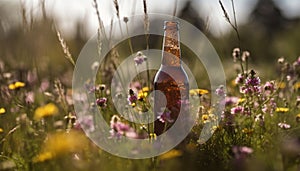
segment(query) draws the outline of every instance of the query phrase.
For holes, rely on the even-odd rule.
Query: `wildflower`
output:
[[[130,106],[131,105],[133,107],[135,107],[136,103],[136,102],[138,99],[136,95],[134,93],[132,89],[130,89],[129,92],[129,96],[127,100],[128,100]]]
[[[174,121],[171,116],[171,111],[169,110],[167,110],[163,112],[158,112],[159,114],[160,115],[156,118],[163,123],[167,122],[171,123],[174,122]]]
[[[283,123],[278,123],[278,126],[283,129],[289,129],[291,126],[289,124]]]
[[[264,90],[267,91],[268,90],[272,92],[274,89],[274,81],[269,81],[267,82],[266,82],[264,86]]]
[[[242,61],[247,61],[250,56],[250,52],[248,51],[244,51],[242,54]]]
[[[130,127],[130,126],[126,124],[121,122],[119,117],[116,115],[115,115],[111,118],[110,125],[111,129],[110,134],[111,132],[111,138],[115,137],[115,138],[119,139],[123,136],[125,136],[131,138],[137,138],[138,135],[135,133],[134,129]]]
[[[33,103],[34,101],[34,92],[30,91],[31,92],[27,92],[26,95],[25,102],[29,104]]]
[[[246,77],[246,83],[245,81],[246,86],[256,86],[260,85],[260,78],[259,77],[255,77],[255,73],[256,74],[254,70],[252,70],[250,71],[250,75],[247,79]]]
[[[88,142],[84,134],[81,133],[76,131],[70,131],[69,133],[63,132],[58,132],[53,134],[49,134],[46,140],[41,149],[41,151],[38,155],[33,158],[33,162],[42,162],[67,154],[74,152],[80,151],[86,148],[88,144]]]
[[[238,74],[238,75],[235,80],[235,83],[236,85],[243,84],[244,80],[244,78],[243,74]]]
[[[225,100],[225,106],[229,106],[237,103],[239,98],[237,97],[226,97]]]
[[[139,51],[138,53],[137,51],[136,57],[134,59],[135,64],[138,65],[142,64],[146,59],[147,61],[147,58],[143,53]]]
[[[233,152],[236,159],[239,159],[244,158],[251,154],[252,152],[253,154],[253,149],[249,147],[243,146],[234,146],[232,149]]]
[[[296,121],[299,122],[300,122],[300,113],[296,115]]]
[[[238,60],[240,56],[240,49],[238,48],[234,48],[233,51],[232,55],[233,57],[234,62],[236,62],[237,58]]]
[[[205,94],[208,94],[210,92],[208,90],[204,89],[191,89],[189,92],[189,93],[191,96],[195,96],[196,95],[201,96]]]
[[[170,159],[181,156],[183,154],[182,151],[174,149],[172,150],[168,151],[170,152],[165,153],[160,156],[159,157],[160,160],[165,160]]]
[[[4,131],[1,127],[0,129],[0,133],[3,133]]]
[[[78,118],[78,123],[77,127],[81,126],[79,127],[85,130],[85,131],[92,132],[95,130],[93,116],[91,115],[88,115]]]
[[[216,89],[215,93],[219,96],[225,96],[225,92],[224,87],[225,86],[221,85]]]
[[[236,107],[231,108],[231,114],[235,115],[234,114],[242,113],[244,111],[244,107],[240,106],[236,106]]]
[[[35,111],[34,116],[34,120],[38,120],[37,121],[41,119],[42,118],[55,115],[57,114],[59,110],[58,109],[56,105],[52,103],[50,103],[44,106],[38,107]]]
[[[278,107],[278,109],[277,107],[275,111],[281,113],[285,113],[289,111],[289,108]]]
[[[300,88],[300,82],[296,82],[293,87],[294,87],[295,90],[299,90]]]
[[[0,108],[0,114],[4,114],[6,112],[5,108]]]
[[[8,88],[11,90],[13,90],[21,88],[25,86],[25,83],[18,81],[17,82],[10,84],[9,84]]]
[[[254,132],[253,129],[244,128],[243,130],[242,128],[242,132],[248,135],[250,135]]]
[[[283,64],[285,61],[284,57],[280,57],[282,58],[279,58],[277,62],[280,64]]]
[[[107,98],[103,97],[96,99],[96,104],[101,107],[106,107],[107,106],[106,102],[107,104]]]
[[[148,96],[149,91],[149,87],[143,87],[142,90],[141,89],[138,93],[138,99],[141,100],[142,100]]]
[[[204,124],[208,122],[209,122],[209,115],[205,114],[203,115],[202,116],[202,121]]]
[[[239,98],[237,102],[237,104],[240,104],[246,101],[246,99],[244,98]]]

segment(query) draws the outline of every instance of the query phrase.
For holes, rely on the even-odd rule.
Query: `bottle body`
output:
[[[171,26],[169,22],[165,22],[165,30],[163,47],[162,58],[162,63],[160,68],[156,74],[154,80],[154,113],[156,118],[158,118],[154,123],[154,132],[158,135],[162,134],[165,131],[172,126],[172,123],[175,122],[178,117],[179,113],[188,114],[188,106],[189,88],[188,77],[181,64],[181,58],[179,38],[178,23],[171,22]]]

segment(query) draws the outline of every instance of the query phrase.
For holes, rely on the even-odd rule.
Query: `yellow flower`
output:
[[[296,115],[296,121],[299,122],[300,122],[300,113]]]
[[[4,114],[6,112],[5,108],[0,108],[0,114]]]
[[[150,89],[148,88],[150,87],[143,87],[142,90],[141,89],[138,93],[138,99],[142,99],[147,97]]]
[[[279,82],[281,83],[277,83],[277,87],[281,89],[284,89],[286,87],[286,83],[284,82]]]
[[[300,88],[300,82],[296,82],[294,85],[294,89],[297,90],[299,90]]]
[[[25,83],[18,81],[17,82],[10,84],[9,84],[8,88],[11,90],[13,90],[21,88],[25,86]]]
[[[170,151],[164,154],[163,154],[160,156],[159,157],[160,160],[165,160],[170,159],[181,156],[182,154],[183,153],[179,150],[174,149]]]
[[[203,115],[202,116],[202,122],[205,123],[209,122],[209,115],[205,114]]]
[[[204,89],[192,89],[189,91],[190,95],[195,96],[196,95],[200,96],[206,94],[210,93],[209,92],[208,90]]]
[[[52,159],[58,156],[59,156],[74,152],[79,152],[83,150],[88,146],[88,142],[86,138],[82,133],[75,131],[70,131],[69,133],[63,132],[59,132],[52,134],[48,135],[48,136],[45,142],[42,146],[41,151],[38,155],[33,158],[33,162],[44,162],[44,161]]]
[[[285,113],[289,111],[289,108],[285,108],[279,107],[280,108],[276,108],[276,112],[278,112]]]
[[[42,118],[55,115],[58,114],[58,109],[55,104],[51,103],[48,104],[44,106],[38,107],[35,111],[34,115],[34,119],[38,121],[39,120]]]
[[[249,135],[253,133],[253,129],[244,128],[242,131],[244,133],[248,135]]]
[[[243,103],[246,99],[244,98],[239,98],[237,102],[239,104]]]
[[[1,127],[0,129],[0,133],[4,132],[4,131]]]

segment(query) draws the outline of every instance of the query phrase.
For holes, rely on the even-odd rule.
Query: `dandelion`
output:
[[[289,108],[278,107],[278,109],[277,107],[275,111],[279,113],[285,113],[289,111]]]
[[[294,87],[295,90],[299,90],[300,88],[300,82],[296,82],[293,87]]]
[[[142,64],[145,60],[146,62],[147,58],[143,53],[139,51],[138,53],[137,51],[136,57],[134,59],[136,65],[139,65]]]
[[[6,112],[5,108],[0,108],[0,114],[4,114]]]
[[[278,123],[278,126],[283,129],[289,129],[291,126],[289,124],[283,123]]]
[[[25,86],[25,83],[18,81],[17,82],[10,84],[9,84],[8,88],[11,90],[13,90],[21,88]]]
[[[101,107],[106,107],[107,106],[106,102],[107,104],[107,98],[103,97],[96,99],[96,104]]]
[[[0,133],[3,133],[4,131],[1,127],[0,129]]]
[[[197,95],[200,96],[204,95],[209,93],[209,91],[205,89],[191,89],[189,92],[190,95],[193,96]]]
[[[52,103],[50,103],[44,106],[38,107],[35,111],[34,116],[34,120],[38,121],[43,118],[46,117],[52,116],[58,114],[58,110],[59,111],[56,105]]]

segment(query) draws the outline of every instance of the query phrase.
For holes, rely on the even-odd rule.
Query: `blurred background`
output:
[[[66,70],[71,66],[63,57],[64,55],[58,42],[55,29],[60,30],[62,35],[66,40],[73,57],[76,58],[86,41],[97,32],[98,24],[96,12],[93,6],[93,1],[67,0],[0,0],[0,60],[13,69],[21,71],[30,68],[36,67],[41,75],[45,74],[55,76],[64,77],[60,73],[72,74]],[[251,57],[250,62],[256,69],[263,68],[264,70],[263,74],[269,77],[274,77],[273,71],[272,67],[276,64],[277,58],[283,56],[291,61],[297,58],[300,54],[299,42],[300,40],[300,1],[296,0],[283,1],[277,0],[241,0],[235,1],[236,15],[238,24],[238,28],[241,36],[241,48],[251,52]],[[176,15],[196,26],[205,33],[217,51],[223,62],[226,69],[227,63],[231,66],[231,55],[232,49],[238,46],[238,41],[234,31],[226,20],[223,12],[219,4],[218,0],[207,1],[203,0],[170,0],[166,1],[154,0],[147,0],[148,13],[160,13],[172,15],[176,9]],[[143,0],[119,0],[120,18],[139,14],[143,14]],[[104,25],[109,25],[112,20],[116,20],[117,18],[113,0],[107,0],[103,1],[99,1],[99,7],[100,15]],[[230,0],[223,0],[224,7],[227,11],[231,21],[233,22],[233,13]]]

